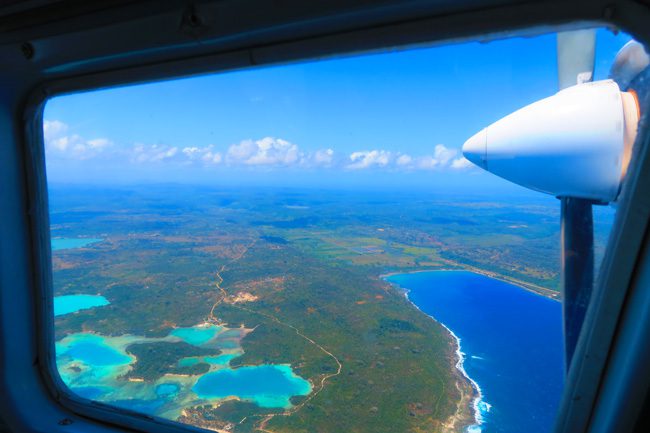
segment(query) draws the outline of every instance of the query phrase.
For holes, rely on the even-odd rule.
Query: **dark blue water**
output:
[[[444,324],[461,339],[461,348],[465,355],[464,367],[468,375],[480,386],[484,401],[481,430],[486,433],[551,433],[563,386],[563,347],[560,303],[534,294],[507,283],[465,271],[434,271],[390,276],[387,280],[409,290],[409,299],[423,311]]]

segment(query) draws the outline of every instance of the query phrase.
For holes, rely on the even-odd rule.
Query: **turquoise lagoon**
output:
[[[200,363],[205,363],[214,365],[227,366],[231,360],[242,355],[239,353],[234,353],[230,354],[224,354],[217,356],[193,357],[189,357],[180,359],[178,363],[179,367],[188,367]]]
[[[204,345],[214,338],[222,329],[222,327],[214,325],[209,325],[207,326],[199,326],[184,328],[177,328],[171,331],[170,335],[178,337],[188,343],[196,346],[200,346]]]
[[[77,294],[73,295],[58,296],[54,297],[54,315],[59,316],[90,308],[108,305],[109,301],[105,297],[98,295]],[[51,247],[53,251],[68,249],[80,248],[104,240],[99,238],[53,238],[51,241]]]
[[[205,362],[209,364],[220,365],[228,365],[230,361],[231,360],[241,355],[237,354],[224,354],[216,357],[205,357],[203,358]]]
[[[129,339],[119,339],[86,333],[78,333],[67,336],[55,344],[57,368],[63,382],[76,393],[87,398],[97,399],[103,395],[109,394],[114,391],[112,378],[115,378],[127,372],[134,359],[125,352],[124,348]]]
[[[78,295],[66,295],[54,297],[54,315],[59,316],[90,308],[107,305],[110,303],[104,296],[98,295],[76,294]]]
[[[96,238],[52,238],[51,241],[51,247],[53,251],[68,249],[80,248],[94,243],[100,242],[104,239]]]
[[[190,357],[179,360],[179,366],[189,366],[199,363],[207,363],[211,368],[203,375],[166,374],[154,383],[122,378],[137,360],[127,352],[128,345],[139,343],[165,341],[169,342],[184,341],[199,347],[222,348],[240,340],[250,331],[244,328],[229,328],[203,323],[194,327],[173,329],[165,338],[151,338],[128,335],[112,337],[86,333],[70,334],[56,343],[57,367],[62,380],[73,392],[82,397],[152,415],[176,419],[185,408],[205,404],[215,403],[232,397],[252,402],[263,408],[291,408],[290,397],[309,394],[312,389],[310,382],[296,375],[289,365],[273,365],[245,366],[234,369],[229,366],[231,360],[242,355],[243,351],[239,344],[217,356]]]
[[[180,390],[180,386],[176,383],[162,383],[156,387],[156,394],[160,396],[171,396],[176,394]]]
[[[203,375],[193,387],[193,391],[202,398],[217,398],[221,399],[233,396],[256,403],[260,407],[269,408],[280,407],[287,408],[291,407],[290,397],[308,395],[312,389],[311,384],[306,380],[296,375],[289,365],[262,365],[258,366],[247,366],[234,369],[224,369]]]
[[[90,366],[111,366],[131,364],[132,358],[119,350],[112,347],[106,342],[106,337],[92,334],[75,334],[65,339],[60,343],[57,352],[64,356],[70,357]]]

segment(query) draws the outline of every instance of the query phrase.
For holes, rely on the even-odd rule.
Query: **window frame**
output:
[[[88,401],[66,392],[56,369],[54,348],[50,237],[42,126],[43,107],[48,98],[73,92],[141,82],[270,65],[325,56],[364,52],[425,43],[450,43],[459,41],[510,36],[547,31],[553,26],[573,29],[575,21],[588,20],[577,25],[601,25],[616,18],[618,26],[625,29],[647,45],[650,38],[643,26],[643,18],[648,16],[647,9],[636,16],[632,5],[619,16],[607,15],[599,5],[580,8],[580,2],[563,7],[561,2],[531,2],[524,5],[493,6],[489,9],[472,9],[462,13],[421,18],[415,8],[412,20],[389,20],[375,27],[363,28],[363,20],[353,29],[325,32],[322,27],[306,28],[303,33],[276,43],[266,43],[248,29],[243,36],[253,36],[236,49],[229,48],[228,42],[218,42],[207,52],[195,53],[194,47],[178,48],[171,56],[140,63],[119,60],[102,63],[93,70],[84,69],[84,65],[54,75],[54,79],[40,77],[24,86],[25,100],[18,96],[5,111],[11,113],[13,140],[16,144],[16,156],[0,163],[0,168],[15,161],[23,161],[15,180],[16,197],[24,197],[25,207],[19,209],[20,215],[28,215],[29,227],[18,227],[30,241],[22,247],[30,261],[23,263],[32,280],[23,287],[27,302],[35,306],[34,315],[25,315],[25,323],[19,324],[36,342],[36,370],[39,376],[30,379],[44,383],[49,395],[39,396],[41,402],[53,406],[51,413],[57,415],[49,421],[58,430],[111,429],[110,425],[141,431],[179,432],[204,430],[146,416],[99,403],[89,405]],[[636,259],[648,235],[637,236],[647,231],[648,204],[643,198],[650,175],[650,163],[647,156],[649,128],[645,125],[636,142],[643,144],[630,169],[597,287],[585,324],[604,328],[596,333],[581,335],[575,359],[583,359],[595,351],[608,352],[627,291],[606,289],[619,285],[629,286],[635,272]],[[567,383],[575,393],[565,393],[557,431],[586,431],[598,389],[599,379],[607,359],[602,359],[600,368],[574,361]],[[37,430],[33,420],[23,419],[13,421]],[[7,394],[12,403],[19,405],[19,395]],[[347,19],[350,12],[344,9],[336,19]],[[579,404],[572,398],[579,394],[582,398]],[[96,419],[105,425],[93,424],[92,419]],[[371,18],[372,9],[364,12]],[[69,427],[65,419],[74,421]]]

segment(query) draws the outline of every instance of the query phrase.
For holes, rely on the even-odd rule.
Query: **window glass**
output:
[[[514,111],[558,92],[556,34],[535,37],[417,49],[263,68],[56,97],[46,104],[44,128],[50,211],[57,374],[74,395],[112,406],[220,432],[351,432],[368,433],[420,431],[550,432],[563,388],[564,356],[560,294],[560,201],[551,195],[525,188],[478,167],[463,156],[461,147],[474,133]],[[630,37],[598,29],[595,80],[605,79],[615,56]],[[615,214],[615,205],[595,206],[595,255],[598,268]]]

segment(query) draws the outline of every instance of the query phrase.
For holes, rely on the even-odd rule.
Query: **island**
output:
[[[385,280],[386,274],[428,270],[465,269],[502,279],[552,298],[558,298],[559,267],[558,206],[552,201],[531,200],[507,204],[480,199],[429,194],[400,194],[272,189],[167,187],[90,190],[67,186],[52,190],[52,237],[60,239],[89,238],[93,242],[70,242],[53,252],[54,296],[99,295],[107,302],[55,316],[58,373],[69,388],[82,397],[219,432],[461,432],[476,422],[477,387],[459,368],[458,342],[447,328],[415,308],[399,288]]]

